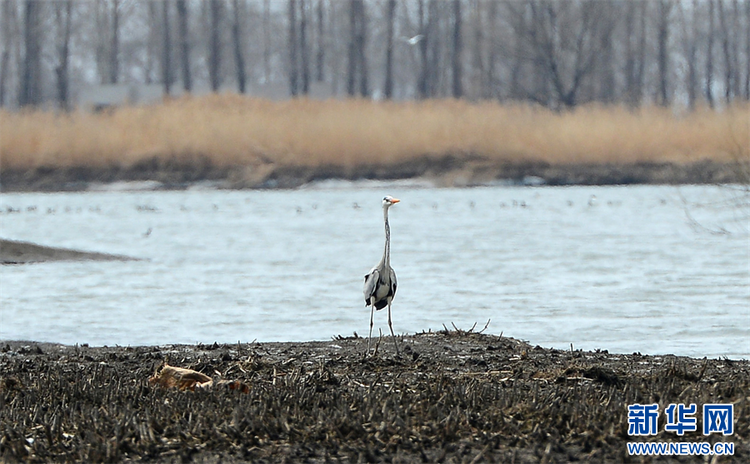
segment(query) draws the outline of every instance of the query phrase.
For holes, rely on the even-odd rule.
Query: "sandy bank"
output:
[[[401,337],[402,357],[395,356],[391,339],[383,339],[375,356],[362,358],[367,339],[352,337],[319,342],[145,347],[75,347],[24,342],[0,342],[0,460],[37,462],[58,461],[251,462],[571,462],[642,462],[626,454],[626,443],[636,441],[727,441],[735,444],[734,456],[722,457],[718,462],[747,462],[750,458],[750,361],[734,361],[545,349],[507,338],[456,331],[446,331]],[[657,436],[635,437],[628,436],[627,405],[658,403],[661,411],[671,403],[734,403],[734,434],[726,437],[689,432],[682,436],[663,431],[663,413]],[[194,369],[212,377],[239,380],[250,386],[249,392],[218,390],[192,392],[162,389],[146,381],[167,359],[171,365]],[[680,458],[679,462],[706,462],[702,456]]]

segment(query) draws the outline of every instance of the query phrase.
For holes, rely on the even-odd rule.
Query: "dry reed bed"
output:
[[[162,462],[289,462],[567,462],[580,459],[598,462],[626,461],[627,404],[658,402],[662,411],[669,403],[735,403],[735,433],[727,439],[735,444],[735,455],[720,462],[746,462],[750,456],[750,415],[747,392],[750,387],[750,364],[746,361],[709,360],[540,349],[512,339],[455,331],[408,336],[403,339],[404,358],[392,358],[390,342],[380,344],[380,355],[362,360],[366,340],[351,337],[327,342],[128,348],[29,347],[7,346],[0,355],[0,460],[109,462],[138,459]],[[168,356],[170,363],[247,382],[251,386],[248,394],[231,391],[175,391],[149,386],[146,380]],[[722,437],[688,433],[683,437],[663,432],[649,440],[688,441],[718,441]],[[680,462],[704,462],[700,456]]]
[[[184,97],[149,106],[127,106],[96,114],[80,111],[68,114],[40,111],[0,112],[0,166],[3,170],[72,167],[129,167],[154,159],[186,165],[206,163],[219,167],[273,164],[278,166],[363,165],[390,165],[423,157],[472,156],[509,163],[542,162],[557,164],[583,163],[692,162],[706,159],[722,162],[748,157],[747,148],[750,144],[750,105],[736,106],[720,112],[704,109],[678,116],[666,108],[648,107],[634,110],[613,106],[583,106],[569,112],[557,113],[536,107],[450,100],[399,103],[352,100],[317,101],[304,99],[277,102],[226,94],[201,97]]]

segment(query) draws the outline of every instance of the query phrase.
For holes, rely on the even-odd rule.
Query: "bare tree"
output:
[[[318,0],[317,7],[317,41],[316,64],[316,81],[321,82],[324,80],[325,38],[324,31],[325,33],[324,22],[324,11],[323,0]]]
[[[24,36],[25,52],[23,62],[23,69],[22,78],[20,83],[19,102],[19,106],[32,106],[41,103],[42,99],[41,53],[41,45],[43,38],[43,30],[41,26],[41,10],[44,4],[36,0],[26,0],[24,4]]]
[[[397,3],[396,0],[388,0],[386,6],[386,49],[385,70],[384,97],[390,100],[393,96],[393,89],[394,85],[393,80],[393,40],[395,16]]]
[[[170,2],[167,0],[162,0],[162,21],[163,19],[162,30],[163,39],[162,46],[162,78],[165,94],[169,96],[171,92],[172,76],[171,53],[171,36],[170,31],[169,8]]]
[[[644,82],[644,71],[646,67],[646,43],[647,31],[646,27],[647,7],[647,2],[633,2],[627,2],[625,21],[625,39],[626,43],[625,60],[623,72],[625,79],[625,100],[629,106],[634,107],[639,105],[642,98]]]
[[[356,78],[358,61],[357,56],[356,30],[357,28],[357,4],[359,0],[349,0],[349,33],[347,75],[347,94],[350,96],[354,96],[356,92]]]
[[[740,26],[741,13],[740,13],[738,0],[732,0],[732,14],[731,29],[730,33],[732,38],[732,50],[731,57],[733,73],[732,82],[732,92],[735,99],[741,97],[740,55],[739,44],[742,37]]]
[[[692,20],[688,20],[683,3],[678,3],[680,20],[682,28],[684,52],[688,67],[685,84],[688,98],[688,108],[692,110],[696,104],[698,82],[697,71],[697,53],[698,17],[698,0],[693,0],[691,12]]]
[[[288,0],[288,7],[289,37],[289,77],[290,93],[293,97],[298,95],[299,91],[298,83],[299,73],[299,55],[297,49],[298,45],[297,34],[297,22],[296,18],[297,6],[296,0]]]
[[[350,28],[349,35],[347,77],[347,94],[351,96],[356,95],[358,87],[360,96],[369,96],[369,87],[366,56],[366,18],[363,0],[350,0],[349,5],[349,22]]]
[[[715,30],[714,23],[714,0],[708,0],[709,9],[708,12],[709,25],[707,41],[705,84],[704,91],[706,100],[711,108],[714,108],[713,87],[713,73],[714,69],[713,56],[713,46]]]
[[[234,18],[232,26],[232,33],[235,62],[237,77],[238,91],[243,94],[246,92],[246,76],[244,56],[242,41],[241,19],[243,15],[243,12],[240,5],[240,0],[233,0]]]
[[[658,5],[658,33],[657,37],[658,51],[658,56],[657,60],[659,80],[659,103],[663,106],[669,106],[670,102],[670,97],[668,85],[669,77],[669,51],[668,46],[670,30],[670,15],[673,4],[671,0],[659,0]]]
[[[429,77],[427,51],[428,49],[428,45],[431,39],[428,34],[424,0],[418,0],[418,36],[421,40],[418,41],[420,56],[420,69],[417,84],[417,93],[418,97],[423,99],[428,97],[428,81]]]
[[[13,32],[13,26],[16,20],[15,9],[13,3],[9,1],[5,1],[1,3],[2,13],[2,21],[0,25],[2,29],[0,36],[2,43],[2,55],[0,55],[0,107],[5,105],[7,100],[6,89],[10,74],[10,62],[11,50],[15,41],[15,35]]]
[[[730,32],[725,12],[724,4],[724,0],[718,0],[718,13],[721,30],[722,49],[724,60],[724,84],[725,100],[728,104],[732,99],[733,78],[734,80],[733,63],[731,53]]]
[[[454,98],[459,98],[463,96],[463,90],[462,79],[463,75],[462,56],[462,23],[461,0],[453,0],[453,15],[454,27],[453,31],[452,64],[452,94]]]
[[[119,59],[120,37],[120,0],[112,0],[111,15],[111,41],[109,59],[110,57],[110,64],[109,69],[110,73],[109,80],[110,84],[117,84],[119,79]]]
[[[190,62],[190,39],[188,25],[188,21],[189,15],[186,0],[176,0],[176,6],[178,18],[178,31],[179,35],[180,51],[183,87],[186,92],[192,91],[192,76]]]
[[[364,1],[360,0],[358,9],[359,21],[359,27],[357,39],[358,56],[360,61],[360,95],[363,97],[369,97],[370,93],[369,82],[369,77],[366,51],[367,45],[367,35],[368,31],[366,10]]]
[[[220,31],[222,16],[222,0],[210,0],[210,36],[208,68],[211,88],[214,92],[218,91],[221,85],[221,54],[222,48]]]
[[[299,0],[300,4],[300,21],[299,48],[301,69],[302,87],[302,92],[305,96],[309,93],[310,81],[310,71],[309,56],[308,37],[307,4],[307,0]]]
[[[251,79],[250,60],[258,58],[258,80],[266,83],[287,80],[290,95],[308,93],[311,79],[328,84],[333,93],[369,96],[372,75],[381,82],[384,98],[395,98],[401,88],[421,99],[436,97],[517,99],[560,109],[592,101],[625,102],[634,107],[650,100],[669,107],[683,92],[690,109],[703,100],[713,106],[717,91],[728,104],[740,98],[750,99],[750,0],[639,1],[598,0],[287,0],[284,11],[269,0],[138,0],[98,0],[91,2],[26,0],[0,0],[0,104],[42,102],[46,96],[65,106],[73,82],[97,81],[103,84],[120,82],[135,71],[145,83],[163,82],[166,93],[171,91],[179,75],[186,91],[205,84],[218,92],[225,72],[233,72],[239,93],[249,90]],[[191,50],[200,45],[207,66],[203,73],[191,68]],[[368,52],[385,49],[372,63],[380,69],[368,70]],[[201,8],[195,15],[202,27],[192,32],[191,9]],[[279,40],[273,35],[275,30],[288,27],[289,36]],[[370,35],[383,43],[378,47],[367,47]],[[258,9],[257,28],[253,24],[251,9]],[[72,2],[73,18],[67,14],[68,2]],[[78,26],[78,17],[93,19]],[[148,27],[133,26],[144,19]],[[170,19],[170,8],[176,8],[176,16]],[[224,58],[232,64],[222,66]]]
[[[602,30],[611,27],[602,11],[606,4],[595,1],[585,1],[577,4],[546,1],[538,3],[531,2],[532,24],[529,30],[530,47],[533,51],[535,64],[539,67],[534,76],[539,80],[529,94],[530,98],[544,105],[573,107],[579,103],[579,93],[586,78],[592,73],[601,41],[597,39]]]
[[[71,32],[73,1],[67,0],[64,2],[59,2],[55,4],[55,14],[57,34],[57,49],[58,61],[55,70],[58,103],[60,108],[66,111],[69,109],[69,75],[68,71],[69,55],[69,48]]]
[[[271,78],[271,62],[270,64],[271,52],[270,35],[271,27],[270,0],[264,0],[263,4],[263,69],[264,83],[269,83]]]
[[[144,78],[145,84],[151,84],[155,78],[154,73],[155,63],[160,61],[158,57],[161,55],[162,50],[159,49],[163,38],[161,36],[161,28],[159,18],[160,15],[158,11],[156,2],[147,2],[148,33],[146,43],[146,59],[143,68]],[[97,56],[99,49],[97,46]],[[98,62],[100,58],[96,57]],[[98,12],[98,3],[96,3],[97,7]]]

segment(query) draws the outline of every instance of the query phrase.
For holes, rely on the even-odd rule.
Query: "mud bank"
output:
[[[354,180],[387,180],[420,178],[440,187],[461,187],[502,184],[533,185],[693,184],[746,182],[746,169],[737,164],[706,161],[687,163],[560,164],[541,162],[511,163],[470,156],[450,156],[436,157],[427,156],[386,165],[322,165],[318,166],[284,165],[270,163],[247,166],[215,166],[205,158],[192,164],[164,161],[156,158],[128,167],[96,167],[40,168],[25,170],[3,169],[0,173],[0,186],[3,191],[82,191],[98,185],[119,182],[147,181],[157,183],[159,188],[170,189],[186,188],[199,182],[211,182],[217,187],[230,189],[295,188],[310,182],[331,179]]]
[[[0,239],[0,264],[25,264],[54,261],[84,261],[88,260],[101,261],[126,261],[137,260],[137,258],[119,255],[95,252],[90,252],[63,248],[43,246],[29,242]]]
[[[719,458],[718,462],[748,462],[750,458],[750,361],[693,359],[684,357],[542,349],[517,340],[456,330],[400,337],[401,356],[396,356],[391,338],[380,340],[375,356],[363,357],[367,339],[352,337],[320,342],[141,347],[75,347],[25,342],[0,342],[0,459],[10,462],[112,462],[138,460],[149,462],[516,462],[643,462],[641,457],[627,455],[626,443],[637,441],[710,442],[724,441],[734,443],[734,455]],[[687,433],[683,436],[663,431],[664,417],[659,419],[660,434],[652,437],[628,436],[627,405],[658,403],[661,412],[671,403],[734,403],[734,435]],[[166,360],[171,365],[194,369],[211,377],[238,380],[249,386],[249,390],[180,391],[158,387],[146,381]],[[706,462],[706,456],[659,458],[658,462]]]

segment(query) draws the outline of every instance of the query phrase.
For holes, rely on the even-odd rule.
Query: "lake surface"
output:
[[[382,257],[384,237],[381,198],[388,193],[403,200],[391,209],[392,261],[400,283],[392,310],[396,333],[443,330],[443,324],[468,329],[477,322],[477,330],[491,320],[486,333],[503,334],[546,347],[608,350],[612,352],[750,358],[750,244],[743,212],[722,202],[736,193],[727,188],[698,186],[558,187],[494,187],[463,189],[424,188],[406,183],[387,184],[326,182],[313,187],[290,191],[224,191],[211,189],[179,191],[121,191],[3,194],[0,200],[0,236],[47,245],[128,255],[146,259],[133,262],[60,262],[0,267],[0,338],[99,345],[325,340],[337,335],[368,334],[369,314],[362,297],[363,276]],[[375,329],[388,333],[385,311],[376,312]]]

